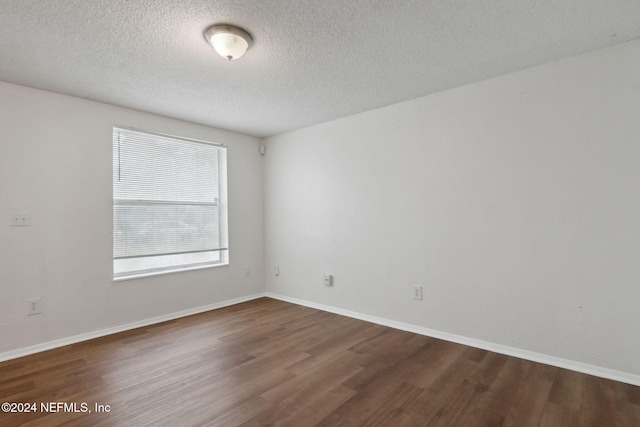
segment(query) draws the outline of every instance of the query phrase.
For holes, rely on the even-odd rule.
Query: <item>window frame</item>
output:
[[[112,233],[112,281],[121,281],[139,278],[210,268],[225,266],[229,265],[228,224],[227,193],[227,148],[225,144],[144,130],[125,126],[113,125],[112,130]],[[215,203],[194,201],[188,202],[173,200],[141,200],[116,198],[116,132],[121,132],[133,134],[138,134],[148,138],[158,137],[165,143],[169,142],[193,144],[201,144],[217,150],[217,168],[218,196]],[[137,204],[155,206],[164,205],[216,205],[218,209],[218,215],[217,222],[213,225],[218,229],[219,241],[219,248],[213,249],[189,251],[182,251],[165,254],[154,254],[127,256],[116,256],[116,207],[125,204],[133,205]],[[158,259],[164,256],[177,258],[183,256],[197,253],[209,254],[214,252],[218,253],[218,260],[211,260],[182,263],[174,262],[169,265],[123,270],[117,271],[116,265],[117,261],[137,259],[141,260]],[[118,142],[117,156],[118,164],[121,160],[120,142]],[[117,175],[120,176],[119,165]]]

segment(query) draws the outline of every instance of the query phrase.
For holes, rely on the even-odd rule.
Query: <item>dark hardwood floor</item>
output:
[[[37,404],[35,413],[0,413],[0,426],[162,426],[252,426],[275,425],[306,426],[594,426],[640,426],[640,387],[612,381],[402,331],[267,298],[263,298],[230,307],[88,341],[0,363],[0,402]]]

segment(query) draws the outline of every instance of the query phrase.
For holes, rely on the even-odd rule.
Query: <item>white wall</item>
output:
[[[640,42],[634,42],[266,139],[265,186],[266,291],[290,297],[633,374],[640,374],[640,105]],[[424,301],[411,300],[411,284],[424,286]],[[322,272],[333,273],[336,285],[330,289],[322,285]],[[272,265],[280,265],[281,276],[272,275]]]
[[[0,83],[0,353],[211,304],[263,292],[263,255],[261,159],[256,138],[71,97]],[[228,145],[228,170],[230,266],[113,283],[112,278],[112,125],[117,125],[223,143]],[[32,227],[9,227],[11,211],[29,211],[32,217]],[[27,318],[25,298],[42,296],[44,313]],[[244,265],[253,267],[253,277],[245,278]]]

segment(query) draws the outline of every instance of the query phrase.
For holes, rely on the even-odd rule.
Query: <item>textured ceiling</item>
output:
[[[258,136],[267,136],[410,99],[533,66],[640,38],[640,0],[167,0],[0,0],[0,80],[104,102]],[[239,60],[229,63],[218,56],[203,38],[204,29],[214,23],[230,23],[243,27],[254,36],[254,46]]]

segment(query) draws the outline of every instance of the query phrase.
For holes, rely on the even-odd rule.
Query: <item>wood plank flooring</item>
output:
[[[298,426],[599,426],[640,426],[640,387],[616,382],[419,335],[271,299],[263,298],[226,308],[88,341],[0,363],[0,402],[37,404],[35,413],[0,413],[1,426]],[[102,404],[109,412],[96,412],[96,404]]]

